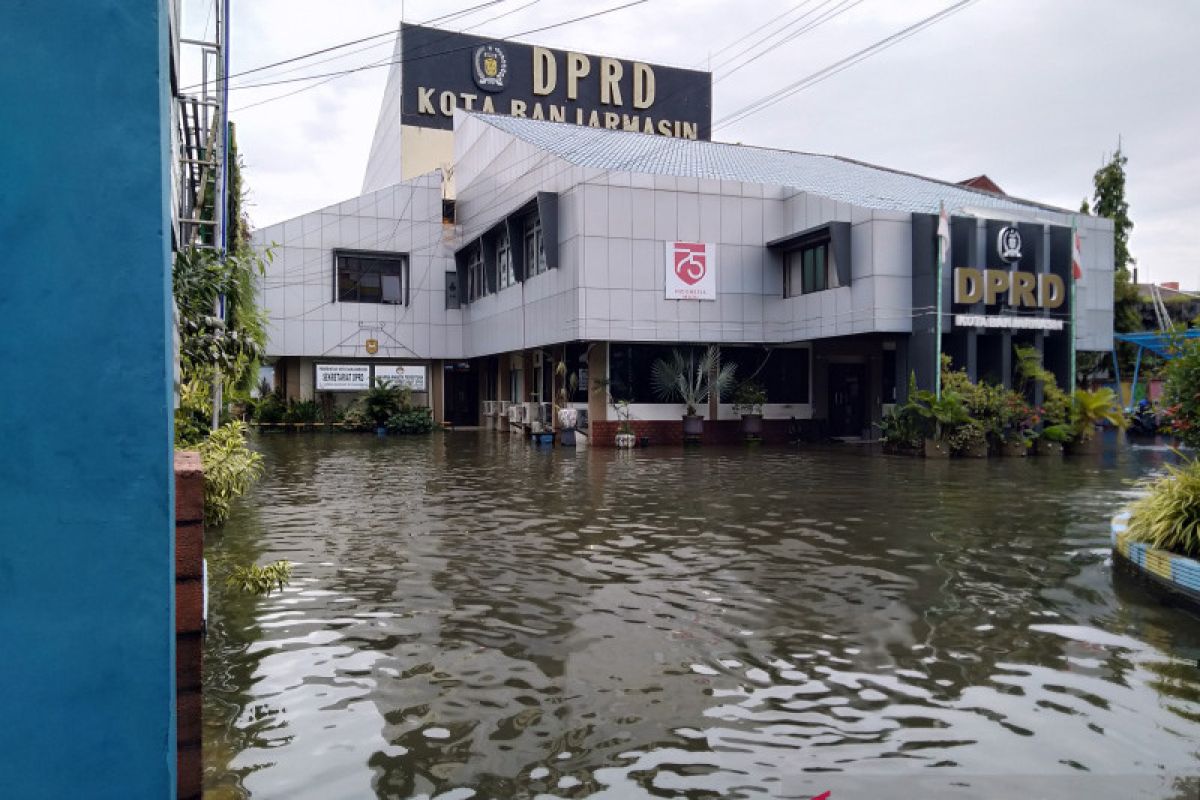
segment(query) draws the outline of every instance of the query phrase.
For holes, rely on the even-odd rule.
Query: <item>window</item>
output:
[[[692,355],[698,361],[703,355],[705,347],[684,345],[663,345],[611,343],[609,351],[609,390],[614,401],[625,400],[632,403],[659,403],[664,402],[654,393],[652,379],[653,364],[659,359],[670,360],[674,350],[678,349],[686,353],[690,350]]]
[[[525,268],[526,278],[546,271],[546,260],[540,219],[537,214],[532,214],[526,218],[524,226],[524,240]]]
[[[516,283],[511,245],[507,225],[503,225],[498,239],[496,255],[499,281],[498,285],[501,290]]]
[[[467,296],[468,302],[473,302],[486,294],[485,278],[483,264],[482,247],[477,243],[468,255],[467,264]]]
[[[769,403],[796,404],[810,402],[809,379],[809,349],[805,347],[721,347],[721,357],[723,361],[731,361],[736,364],[735,384],[752,379],[764,387]]]
[[[409,274],[408,257],[402,254],[377,253],[335,252],[337,288],[337,300],[341,302],[376,303],[396,305],[407,305],[409,289]]]
[[[834,286],[829,277],[830,264],[828,240],[822,240],[788,252],[784,255],[784,296],[789,297],[821,291]]]

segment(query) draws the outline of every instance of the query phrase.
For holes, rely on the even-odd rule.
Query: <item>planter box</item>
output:
[[[697,415],[682,415],[683,429],[683,434],[685,438],[692,438],[697,439],[702,437],[704,428],[704,417]]]
[[[1111,525],[1112,544],[1116,563],[1124,565],[1139,577],[1147,581],[1194,609],[1200,610],[1200,561],[1163,550],[1156,549],[1144,543],[1135,541],[1128,535],[1129,512],[1122,512],[1113,519]]]
[[[565,428],[559,431],[559,444],[565,447],[574,447],[576,444],[576,432],[574,428]]]
[[[998,447],[998,454],[1002,457],[1025,457],[1030,449],[1026,446],[1026,442],[1001,442]]]
[[[989,448],[986,441],[964,450],[957,454],[961,457],[979,459],[987,458],[989,454]]]
[[[934,439],[926,438],[924,445],[924,456],[928,459],[948,459],[950,455],[950,450],[948,446],[945,442],[940,442]]]
[[[741,417],[741,431],[744,436],[748,438],[757,438],[761,437],[763,428],[763,418],[761,414],[743,414]]]
[[[1061,457],[1063,454],[1063,447],[1062,443],[1052,441],[1043,439],[1036,439],[1034,447],[1034,451],[1037,456]]]
[[[1069,443],[1066,447],[1067,454],[1072,455],[1093,455],[1099,453],[1102,449],[1100,437],[1094,434],[1091,438],[1083,441],[1074,441]]]

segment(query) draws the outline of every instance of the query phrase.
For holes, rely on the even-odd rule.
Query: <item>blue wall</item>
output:
[[[0,21],[0,291],[0,711],[0,797],[166,798],[174,796],[173,498],[170,358],[169,98],[167,0],[5,0]]]

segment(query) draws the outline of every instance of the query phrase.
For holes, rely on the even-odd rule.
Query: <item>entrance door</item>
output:
[[[453,368],[444,370],[445,386],[444,390],[445,408],[445,419],[457,427],[478,425],[479,400],[478,395],[478,374],[474,364],[467,366],[465,362],[453,364]]]
[[[867,389],[865,364],[829,364],[829,432],[831,436],[857,437],[862,435],[865,426]]]

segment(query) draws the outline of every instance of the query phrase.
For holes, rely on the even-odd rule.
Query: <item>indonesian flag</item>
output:
[[[1077,230],[1073,230],[1072,268],[1072,272],[1074,280],[1079,280],[1083,278],[1081,249],[1081,238]]]
[[[943,202],[939,204],[940,208],[937,234],[939,245],[939,260],[944,261],[949,253],[950,243],[950,236],[949,217]]]

